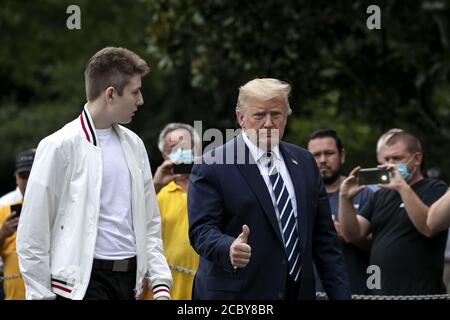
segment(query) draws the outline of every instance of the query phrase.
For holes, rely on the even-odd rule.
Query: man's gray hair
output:
[[[170,133],[176,130],[183,129],[189,132],[191,137],[191,142],[193,147],[194,155],[200,155],[201,149],[201,140],[198,134],[191,125],[182,123],[169,123],[162,129],[159,135],[158,142],[158,147],[162,154],[163,151],[164,153],[164,147],[166,136]]]

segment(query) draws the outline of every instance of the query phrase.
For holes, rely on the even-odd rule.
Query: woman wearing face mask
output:
[[[193,163],[193,137],[197,137],[191,125],[176,123],[172,123],[167,125],[161,132],[158,146],[161,151],[164,162],[157,170],[154,176],[155,189],[157,190],[157,198],[161,216],[162,234],[164,252],[172,274],[173,282],[173,286],[171,292],[171,298],[175,300],[187,300],[191,299],[193,281],[198,265],[199,257],[189,244],[188,233],[187,191],[189,184],[189,173],[175,174],[174,171],[175,166],[182,164],[189,164]],[[151,293],[147,292],[143,299],[151,299]]]

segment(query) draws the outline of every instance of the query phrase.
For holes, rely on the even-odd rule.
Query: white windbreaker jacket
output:
[[[102,183],[102,164],[101,153],[90,114],[85,106],[80,116],[40,142],[26,189],[23,207],[17,233],[17,248],[20,269],[25,282],[27,299],[56,299],[55,294],[75,300],[83,298],[89,283],[94,256],[100,205],[100,191]],[[113,125],[114,129],[119,136],[131,176],[132,212],[133,227],[135,232],[137,257],[137,269],[135,293],[137,298],[142,291],[144,277],[148,277],[150,288],[172,287],[171,273],[163,253],[159,208],[157,202],[146,149],[141,139],[133,132],[119,125]]]

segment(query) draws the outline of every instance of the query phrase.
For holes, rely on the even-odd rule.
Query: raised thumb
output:
[[[242,232],[238,237],[239,240],[243,243],[247,243],[248,238],[250,231],[249,227],[247,225],[243,225],[242,228]]]

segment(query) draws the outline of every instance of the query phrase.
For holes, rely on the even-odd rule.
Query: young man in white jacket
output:
[[[145,61],[128,49],[109,47],[99,51],[90,59],[85,72],[87,102],[79,117],[40,142],[29,180],[17,234],[17,248],[21,272],[25,282],[27,299],[54,299],[58,296],[69,299],[135,299],[142,293],[143,281],[146,277],[155,299],[170,299],[171,274],[163,253],[159,209],[157,203],[146,149],[141,139],[131,131],[119,125],[129,123],[143,100],[141,92],[141,77],[148,73],[149,68]]]

